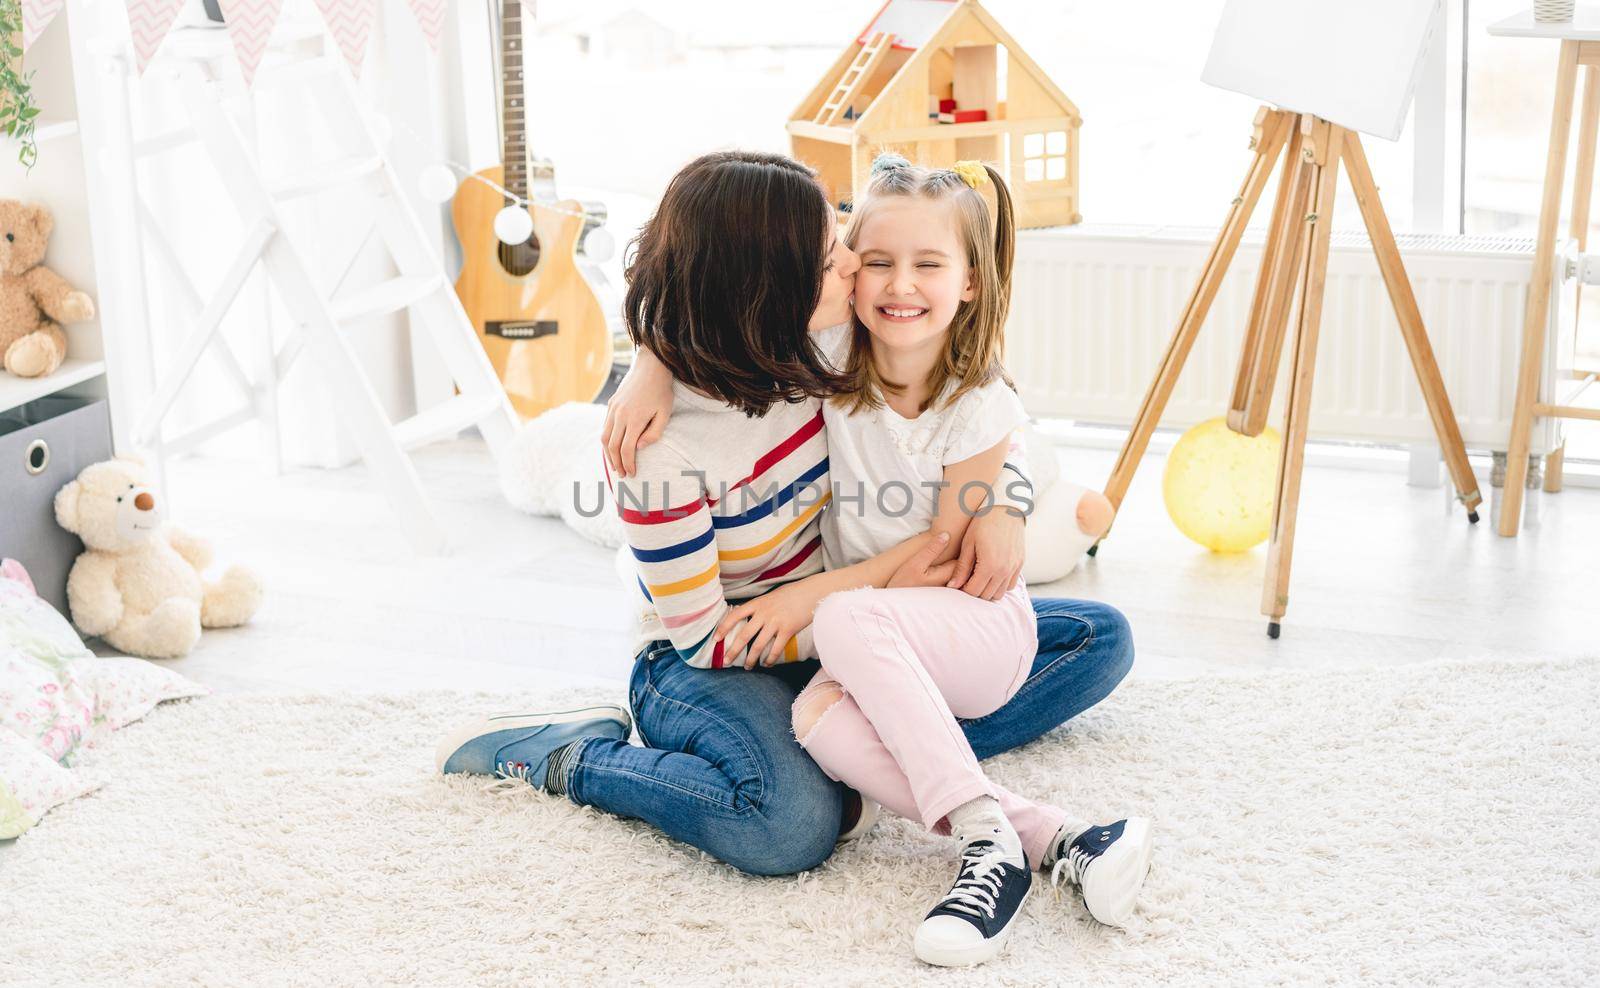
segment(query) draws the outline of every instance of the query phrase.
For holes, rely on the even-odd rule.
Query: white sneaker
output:
[[[1029,871],[1009,861],[1007,851],[992,840],[980,839],[968,844],[962,853],[961,868],[950,890],[928,914],[914,936],[915,955],[926,963],[945,967],[968,966],[986,962],[999,953],[1014,926],[1033,883]]]
[[[1080,889],[1086,908],[1097,921],[1110,926],[1124,926],[1131,917],[1150,865],[1153,835],[1149,819],[1133,817],[1104,826],[1092,827],[1075,836],[1060,835],[1052,853],[1051,884],[1057,888],[1068,882]]]

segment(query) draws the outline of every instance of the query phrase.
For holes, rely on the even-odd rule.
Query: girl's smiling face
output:
[[[961,303],[975,297],[971,275],[957,226],[953,207],[950,202],[897,196],[875,203],[857,233],[855,247],[861,266],[855,281],[855,313],[877,341],[892,348],[915,349],[942,340]]]

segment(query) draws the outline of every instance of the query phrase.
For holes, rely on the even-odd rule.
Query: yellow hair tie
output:
[[[951,168],[970,188],[975,190],[988,183],[989,179],[987,171],[981,162],[971,160],[957,161]]]

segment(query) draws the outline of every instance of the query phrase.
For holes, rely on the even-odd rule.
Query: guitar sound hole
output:
[[[514,245],[500,243],[498,253],[501,265],[512,276],[525,276],[537,266],[541,252],[541,248],[536,234],[531,234],[526,242]]]

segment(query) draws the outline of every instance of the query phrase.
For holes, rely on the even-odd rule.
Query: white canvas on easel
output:
[[[1441,0],[1228,0],[1201,78],[1208,84],[1270,102],[1283,109],[1315,115],[1346,128],[1394,141],[1401,133]]]

